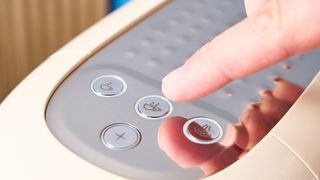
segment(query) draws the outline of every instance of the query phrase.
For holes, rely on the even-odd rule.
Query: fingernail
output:
[[[258,103],[251,103],[253,104],[249,104],[248,109],[256,110],[260,109],[260,104]]]
[[[259,91],[259,94],[263,96],[264,95],[272,95],[272,91],[268,90],[263,90]]]
[[[283,69],[288,70],[292,69],[290,68],[292,67],[288,64],[284,64],[286,65],[283,65]]]
[[[180,67],[171,72],[166,76],[162,79],[162,82],[165,84],[170,84],[177,81],[180,77],[182,75],[182,71],[183,67]]]
[[[282,78],[278,76],[276,78],[275,76],[272,80],[275,82],[279,82],[282,81]]]

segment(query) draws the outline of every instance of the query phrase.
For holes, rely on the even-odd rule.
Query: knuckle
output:
[[[283,19],[282,14],[281,6],[279,2],[276,0],[271,0],[264,9],[258,13],[257,14],[254,18],[249,19],[252,29],[254,32],[263,37],[270,37],[270,35],[274,36],[282,33],[284,29]]]

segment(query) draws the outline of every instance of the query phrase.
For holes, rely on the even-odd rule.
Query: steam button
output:
[[[149,95],[151,96],[146,96],[139,99],[137,102],[135,107],[138,114],[142,117],[148,119],[158,119],[166,117],[172,112],[172,106],[170,102],[165,98],[161,96],[155,95]]]
[[[121,78],[117,76],[111,75],[104,75],[97,78],[92,82],[91,87],[92,91],[98,96],[103,97],[109,97],[118,96],[124,93],[125,92],[127,87],[125,81]]]

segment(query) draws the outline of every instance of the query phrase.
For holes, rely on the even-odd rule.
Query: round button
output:
[[[172,112],[172,106],[170,102],[165,98],[161,96],[155,95],[151,95],[149,96],[145,96],[138,100],[135,107],[138,114],[142,117],[148,119],[158,119],[166,117]]]
[[[117,76],[111,75],[104,75],[95,79],[91,84],[91,88],[94,93],[99,96],[104,97],[111,97],[118,96],[122,94],[126,91],[127,86],[124,80],[121,78]]]
[[[200,144],[212,144],[220,140],[223,135],[223,131],[220,125],[215,121],[211,119],[203,117],[196,117],[198,118],[193,118],[186,122],[183,127],[183,131],[185,136],[191,141]]]
[[[136,128],[131,125],[123,123],[115,123],[117,124],[112,124],[108,126],[102,131],[101,135],[101,139],[104,145],[108,148],[114,150],[127,150],[132,148],[139,144],[141,137],[140,133],[137,128]]]

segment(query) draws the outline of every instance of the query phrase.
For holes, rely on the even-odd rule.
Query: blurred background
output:
[[[109,13],[115,10],[130,0],[0,0],[0,89],[0,103],[16,85],[36,67],[51,54],[53,53],[74,37],[87,28]]]

